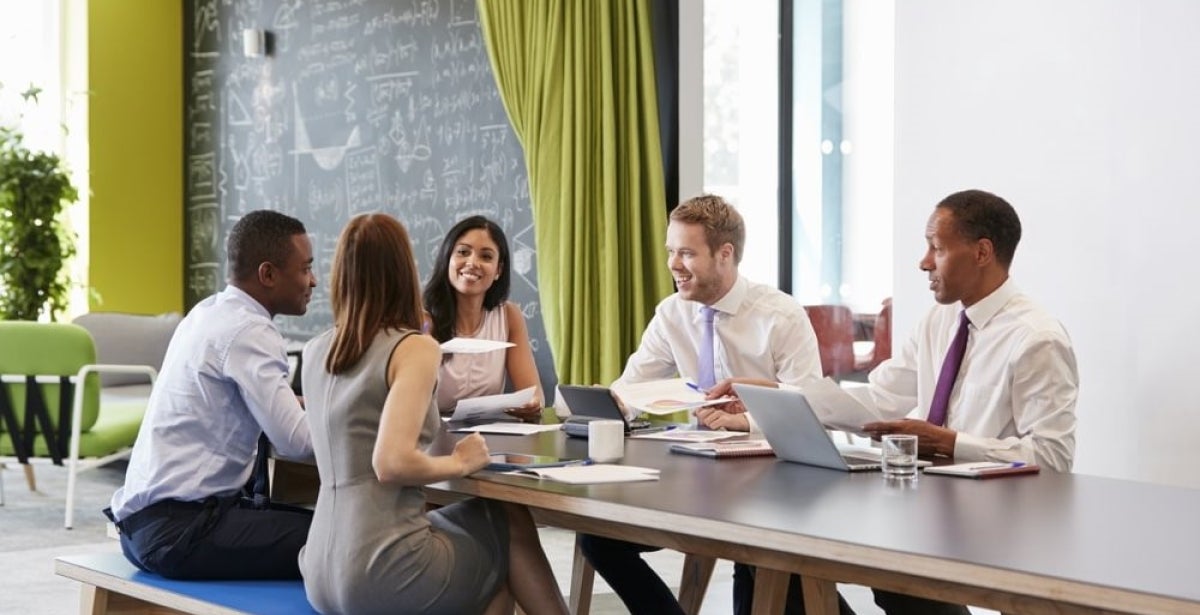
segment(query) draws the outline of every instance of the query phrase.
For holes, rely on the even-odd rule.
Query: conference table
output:
[[[1052,473],[980,480],[928,475],[910,484],[888,482],[878,473],[846,473],[760,457],[717,460],[670,453],[667,441],[627,439],[623,464],[661,469],[658,481],[586,485],[570,485],[491,471],[426,487],[431,502],[447,503],[470,495],[528,505],[540,523],[756,565],[755,613],[782,613],[788,573],[801,574],[809,614],[837,613],[835,582],[846,582],[994,609],[1006,613],[1200,613],[1200,491],[1090,476]],[[527,436],[486,435],[490,451],[587,457],[587,443],[557,431]],[[433,450],[446,452],[461,434],[442,433]]]

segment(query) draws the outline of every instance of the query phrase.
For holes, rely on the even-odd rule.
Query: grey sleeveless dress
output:
[[[309,602],[321,613],[481,613],[507,575],[509,541],[506,516],[500,504],[485,500],[471,500],[426,513],[424,495],[419,488],[379,483],[372,468],[372,456],[387,390],[386,375],[389,357],[399,342],[413,331],[380,333],[353,370],[333,377],[323,367],[334,336],[328,331],[308,343],[304,349],[302,381],[321,487],[308,540],[298,558]],[[425,449],[442,427],[436,405],[431,397],[418,444]]]

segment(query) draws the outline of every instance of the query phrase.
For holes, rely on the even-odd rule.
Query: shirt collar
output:
[[[229,283],[222,292],[219,300],[224,301],[233,301],[244,304],[262,315],[269,320],[273,320],[268,310],[257,300],[243,290]]]
[[[720,299],[710,306],[718,313],[736,314],[744,301],[748,292],[749,284],[747,280],[739,275],[731,289]],[[702,317],[701,310],[705,305],[695,301],[694,312],[697,318]]]
[[[969,307],[965,308],[969,321],[978,329],[983,328],[987,323],[994,316],[1015,296],[1021,292],[1010,277],[999,287],[987,296]]]

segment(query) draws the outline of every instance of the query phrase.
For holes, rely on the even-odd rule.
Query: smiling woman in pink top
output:
[[[515,345],[506,350],[475,354],[454,354],[445,356],[441,365],[437,393],[437,406],[443,415],[451,414],[459,399],[503,393],[506,376],[514,391],[535,386],[534,399],[528,404],[508,412],[525,420],[539,420],[544,398],[530,344],[524,317],[517,305],[507,300],[510,287],[510,252],[505,234],[497,224],[483,216],[471,216],[457,223],[447,234],[441,245],[431,276],[424,290],[424,306],[430,321],[430,332],[440,343],[458,337],[510,342]]]

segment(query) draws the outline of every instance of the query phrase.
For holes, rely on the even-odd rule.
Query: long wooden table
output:
[[[472,495],[528,505],[542,522],[571,529],[758,565],[755,612],[781,612],[788,572],[803,575],[809,614],[837,613],[835,582],[847,582],[995,609],[1007,613],[1200,613],[1200,491],[1080,475],[1047,473],[981,481],[929,475],[908,486],[887,482],[877,473],[849,474],[763,458],[717,460],[670,454],[664,441],[627,440],[625,464],[661,468],[661,480],[650,482],[576,486],[492,473],[435,484],[426,488],[432,500],[446,502]],[[556,432],[530,436],[486,436],[492,452],[523,452],[585,458],[587,443]],[[455,436],[446,433],[435,446],[449,448]]]

